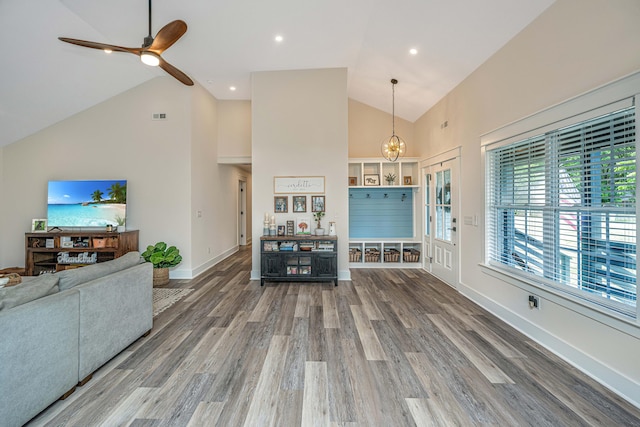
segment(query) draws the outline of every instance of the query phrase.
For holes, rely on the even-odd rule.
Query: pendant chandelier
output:
[[[404,155],[406,151],[406,144],[403,139],[395,134],[395,85],[399,82],[395,79],[391,79],[392,87],[392,135],[382,140],[381,147],[381,151],[384,158],[389,161],[394,162]]]

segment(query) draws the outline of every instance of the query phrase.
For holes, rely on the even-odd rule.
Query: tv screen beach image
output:
[[[48,226],[53,227],[103,227],[109,225],[123,224],[126,217],[126,198],[127,180],[89,180],[85,181],[48,181]]]

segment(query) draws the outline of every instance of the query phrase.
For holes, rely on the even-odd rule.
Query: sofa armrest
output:
[[[0,313],[0,397],[0,423],[4,426],[21,426],[73,388],[79,382],[78,369],[79,303],[79,294],[74,289],[41,298]]]

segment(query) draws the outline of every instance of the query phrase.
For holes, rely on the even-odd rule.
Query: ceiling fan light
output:
[[[141,52],[140,57],[141,61],[145,64],[151,66],[158,66],[160,62],[160,57],[156,54],[154,52],[146,51],[142,53]]]

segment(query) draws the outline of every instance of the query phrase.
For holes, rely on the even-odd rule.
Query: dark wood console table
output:
[[[311,282],[324,281],[331,281],[338,286],[337,259],[337,236],[264,236],[260,238],[261,250],[261,286],[267,281],[307,281]]]

